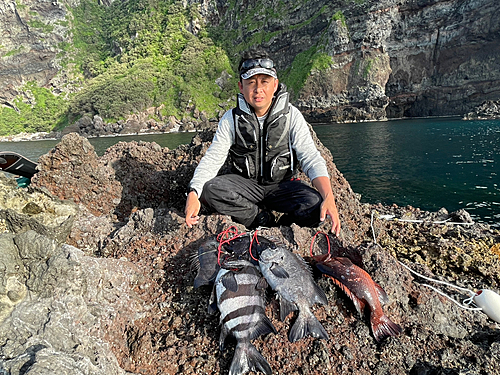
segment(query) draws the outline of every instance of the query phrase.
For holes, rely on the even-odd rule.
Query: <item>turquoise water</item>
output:
[[[119,142],[142,141],[158,143],[162,147],[167,147],[170,149],[176,148],[179,144],[189,144],[195,133],[184,133],[154,134],[134,135],[115,137],[110,137],[88,138],[89,142],[93,145],[96,152],[101,157],[109,147]],[[41,140],[37,141],[7,142],[0,142],[0,151],[14,151],[36,162],[40,156],[50,151],[55,145],[59,143],[59,140]]]
[[[338,169],[342,172],[355,192],[362,194],[362,201],[371,203],[380,202],[402,206],[409,205],[431,211],[435,211],[442,207],[451,212],[464,207],[476,221],[484,221],[499,227],[500,221],[500,120],[488,121],[464,121],[457,119],[415,119],[413,120],[396,120],[384,122],[354,124],[318,125],[314,127],[319,138],[331,151]]]
[[[500,120],[488,121],[464,121],[457,119],[415,119],[353,124],[323,124],[313,126],[320,139],[331,151],[337,166],[349,182],[354,191],[361,194],[363,202],[393,204],[401,206],[409,205],[433,212],[444,206],[450,212],[464,207],[478,221],[483,221],[500,228]],[[119,141],[143,140],[156,142],[163,147],[175,148],[178,144],[189,143],[194,133],[171,133],[173,134],[131,136],[111,138],[94,138],[89,140],[94,146],[98,155],[102,155],[107,148]],[[40,155],[47,153],[59,141],[35,141],[31,142],[0,142],[0,149],[18,152],[36,161]]]

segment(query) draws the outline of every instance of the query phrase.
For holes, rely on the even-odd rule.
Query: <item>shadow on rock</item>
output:
[[[157,143],[141,142],[120,142],[109,148],[101,158],[101,162],[114,170],[114,177],[120,184],[122,188],[120,201],[114,211],[120,220],[124,220],[135,210],[148,208],[159,209],[168,207],[183,211],[186,195],[187,187],[202,153],[208,148],[208,143],[203,141],[199,134],[193,138],[191,145],[182,145],[173,150],[162,148]]]

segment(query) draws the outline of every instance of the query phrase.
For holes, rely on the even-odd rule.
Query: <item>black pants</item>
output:
[[[295,223],[301,226],[316,226],[320,221],[320,206],[322,202],[322,197],[315,189],[298,180],[290,180],[271,185],[260,185],[256,182],[235,174],[228,174],[215,177],[204,185],[203,192],[200,198],[201,202],[209,208],[217,212],[231,216],[233,220],[250,228],[260,208],[285,213],[277,224],[284,225]]]

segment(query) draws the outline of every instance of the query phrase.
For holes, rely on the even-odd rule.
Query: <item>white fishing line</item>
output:
[[[371,222],[370,224],[372,232],[373,240],[374,243],[377,244],[376,236],[375,235],[375,231],[373,225],[374,211],[372,211],[371,214]]]
[[[469,289],[460,287],[447,282],[430,278],[423,275],[413,270],[402,262],[398,260],[399,264],[400,264],[412,273],[424,279],[435,283],[442,284],[455,289],[468,293],[469,297],[461,303],[457,301],[442,291],[428,284],[420,284],[430,288],[439,294],[445,297],[463,309],[473,311],[482,311],[491,319],[500,324],[500,295],[495,292],[488,289],[482,289],[476,292]],[[376,239],[375,231],[373,226],[374,212],[372,211],[370,224],[374,243],[378,245]],[[384,215],[383,219],[389,220],[393,220],[393,215]],[[445,221],[439,222],[434,222],[432,223],[445,224],[459,224]],[[472,304],[479,307],[468,307]],[[416,223],[420,221],[412,221]]]
[[[379,215],[378,218],[389,221],[397,221],[401,222],[418,223],[440,224],[461,225],[472,225],[476,224],[474,222],[470,223],[466,222],[450,222],[451,218],[449,218],[445,220],[437,221],[433,221],[418,219],[408,219],[396,218],[395,215]],[[373,216],[373,211],[372,214]]]
[[[413,270],[402,262],[398,260],[400,264],[412,273],[426,280],[445,285],[468,293],[470,298],[465,299],[462,304],[440,290],[428,284],[420,284],[430,288],[448,299],[453,302],[458,306],[464,309],[469,310],[475,310],[473,311],[484,310],[480,307],[471,307],[467,306],[473,303],[473,299],[476,294],[474,291],[451,284],[443,281],[430,278],[423,275]]]

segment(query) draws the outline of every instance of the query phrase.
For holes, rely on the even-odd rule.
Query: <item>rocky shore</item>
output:
[[[495,101],[486,101],[481,104],[475,108],[472,112],[470,112],[463,116],[463,120],[485,120],[500,119],[500,99]]]
[[[232,342],[222,354],[218,348],[219,332],[218,317],[207,313],[210,287],[193,288],[196,271],[192,264],[192,256],[207,239],[233,225],[245,230],[223,215],[202,215],[199,224],[191,230],[185,226],[182,214],[186,187],[198,162],[210,144],[214,129],[208,129],[194,136],[191,143],[172,150],[147,142],[119,142],[99,158],[87,139],[75,133],[66,134],[54,149],[39,159],[39,171],[28,188],[17,188],[14,180],[0,176],[0,366],[0,373],[29,375],[52,374],[227,374],[234,349]],[[348,256],[365,269],[387,292],[390,302],[383,307],[386,314],[403,328],[403,333],[379,343],[374,340],[367,317],[358,315],[351,301],[328,279],[315,275],[329,300],[328,306],[315,306],[313,311],[331,337],[329,341],[307,338],[291,344],[287,338],[293,316],[280,323],[278,304],[271,294],[266,312],[279,332],[256,340],[254,344],[269,362],[274,374],[498,374],[500,367],[500,325],[481,312],[464,310],[423,284],[428,282],[411,273],[397,261],[402,262],[421,274],[472,290],[487,288],[498,292],[500,288],[500,232],[486,225],[472,222],[466,211],[450,213],[443,209],[432,214],[416,208],[362,204],[334,163],[328,150],[315,138],[321,152],[327,161],[342,223],[341,237],[331,238],[333,254]],[[328,231],[327,223],[319,228],[285,227],[262,229],[260,235],[279,240],[307,259],[312,238],[317,230]],[[326,252],[326,239],[316,238],[314,252]],[[450,288],[436,285],[459,300],[468,297]]]
[[[76,133],[86,138],[105,137],[109,137],[136,134],[157,134],[175,132],[187,132],[202,131],[214,126],[226,111],[231,107],[230,103],[234,103],[234,99],[230,102],[219,103],[220,111],[214,118],[209,118],[206,113],[195,108],[191,111],[192,117],[179,119],[174,116],[165,117],[161,115],[162,107],[153,107],[144,112],[130,115],[126,120],[122,120],[107,123],[98,115],[90,116],[86,115],[82,117],[74,123],[59,131],[31,133],[22,133],[14,135],[4,136],[0,136],[0,142],[10,142],[31,141],[49,139],[60,139],[65,135],[71,133]]]

